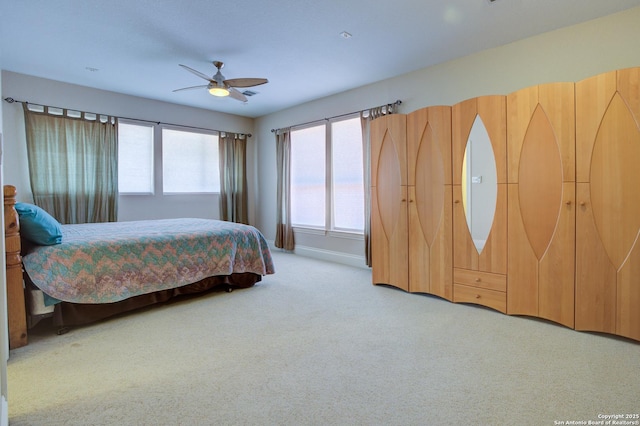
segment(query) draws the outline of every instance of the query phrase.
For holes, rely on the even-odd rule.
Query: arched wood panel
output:
[[[575,139],[576,135],[575,116],[575,83],[552,83],[539,86],[539,104],[543,109],[550,123],[557,141],[560,152],[562,168],[562,174],[563,182],[576,182],[575,161]]]
[[[610,333],[616,333],[617,273],[605,251],[595,224],[591,207],[589,183],[577,183],[576,196],[577,203],[576,224],[576,259],[575,330],[596,331]]]
[[[429,126],[432,138],[434,142],[434,149],[438,150],[437,154],[440,158],[432,164],[435,167],[442,167],[444,180],[444,184],[448,185],[452,184],[452,129],[451,125],[452,119],[452,108],[449,106],[434,106],[417,110],[407,115],[407,151],[408,185],[416,185],[416,170],[426,165],[417,161],[417,156],[421,148],[424,139],[426,127]],[[428,161],[434,161],[432,158]]]
[[[633,68],[604,74],[576,83],[576,129],[585,128],[577,131],[577,174],[585,183],[579,185],[578,200],[578,213],[576,297],[576,328],[583,330],[604,331],[640,340],[640,316],[637,307],[640,303],[640,281],[637,274],[640,269],[640,248],[637,243],[640,232],[640,193],[637,188],[640,179],[640,68]]]
[[[539,263],[534,251],[530,244],[521,218],[519,188],[518,184],[508,184],[508,242],[510,250],[508,259],[507,314],[538,316],[539,312]]]
[[[407,196],[406,131],[406,115],[391,114],[372,121],[370,130],[371,144],[371,233],[372,255],[372,279],[374,284],[389,284],[408,291],[408,241]]]
[[[465,151],[467,143],[473,123],[478,112],[477,101],[477,97],[460,102],[452,107],[452,181],[454,185],[461,185],[462,181],[462,173]]]
[[[452,300],[452,256],[451,177],[451,108],[436,106],[415,111],[407,116],[407,126],[409,201],[408,209],[409,215],[409,251],[411,258],[409,265],[409,291],[428,293]]]
[[[371,153],[371,186],[378,186],[379,173],[373,172],[381,167],[394,167],[400,170],[400,185],[407,185],[407,159],[406,136],[406,115],[402,114],[393,114],[383,116],[372,121],[370,131]],[[390,143],[395,153],[388,157],[382,156],[383,143],[386,141]],[[389,166],[382,166],[386,162],[394,164]]]
[[[616,324],[616,334],[637,340],[640,340],[640,309],[637,308],[640,301],[640,245],[637,241],[629,255],[628,259],[618,273],[617,277]]]
[[[625,266],[620,270],[618,278],[617,305],[617,316],[616,325],[618,334],[636,340],[640,340],[640,304],[640,269],[640,234],[631,250]],[[617,89],[627,106],[637,125],[636,129],[640,129],[640,67],[617,70]],[[633,142],[640,143],[636,132]]]
[[[573,328],[574,322],[575,185],[573,181],[575,174],[573,162],[575,146],[574,85],[570,83],[556,83],[528,88],[511,94],[507,97],[508,131],[509,198],[508,221],[509,252],[507,306],[507,313],[539,316]]]
[[[576,182],[589,182],[590,166],[593,147],[600,124],[605,111],[616,91],[616,82],[617,76],[615,72],[611,72],[595,76],[576,83],[576,177]]]
[[[461,185],[453,185],[453,222],[454,226],[453,231],[453,263],[455,268],[467,269],[477,271],[479,270],[479,254],[475,246],[467,226],[466,217],[462,200],[462,192]]]

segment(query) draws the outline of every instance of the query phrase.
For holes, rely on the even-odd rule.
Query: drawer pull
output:
[[[480,299],[481,297],[481,295],[477,294],[476,297],[476,299]]]
[[[475,282],[481,282],[481,278],[477,278],[476,277]]]

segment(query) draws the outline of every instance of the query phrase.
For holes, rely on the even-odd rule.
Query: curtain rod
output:
[[[373,108],[367,108],[367,109],[338,115],[322,119],[319,119],[303,123],[293,125],[288,127],[297,127],[322,121],[328,121],[333,119],[351,115],[365,111]],[[396,100],[395,102],[378,106],[374,108],[378,108],[386,106],[399,105],[403,102],[400,100]],[[281,128],[277,129],[271,129],[271,133],[281,130]]]
[[[165,125],[200,130],[212,131],[220,133],[239,134],[248,137],[252,137],[252,134],[225,131],[214,129],[205,128],[193,126],[183,125],[163,122],[143,119],[126,117],[116,116],[116,118],[134,121],[144,122],[149,123],[153,123],[157,125]],[[31,104],[27,101],[20,101],[10,97],[8,97],[3,100],[10,104],[16,102],[20,103]],[[90,112],[87,113],[92,114],[99,116],[114,116],[109,114],[101,114]],[[47,108],[53,108],[71,110],[68,108],[63,108],[54,106],[50,106],[46,105]],[[41,104],[30,103],[33,105],[46,106]],[[72,109],[71,109],[73,111],[77,111]]]

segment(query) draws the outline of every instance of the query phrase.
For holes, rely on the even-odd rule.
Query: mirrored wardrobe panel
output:
[[[454,301],[478,303],[506,313],[507,235],[507,212],[506,121],[506,96],[485,96],[467,100],[452,106],[453,232]]]

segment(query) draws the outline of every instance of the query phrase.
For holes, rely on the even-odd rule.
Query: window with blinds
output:
[[[218,150],[218,136],[215,134],[162,128],[162,164],[163,194],[192,193],[220,193],[219,157]]]
[[[291,208],[293,227],[362,233],[364,228],[364,196],[362,140],[360,120],[358,116],[331,120],[325,124],[309,126],[291,131]]]
[[[118,125],[118,189],[119,193],[133,194],[152,194],[154,191],[154,174],[153,159],[154,129],[153,125],[145,125],[126,123],[121,120]]]

